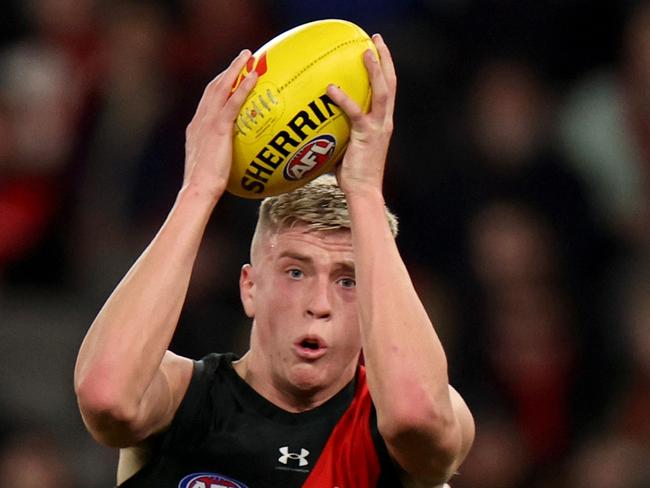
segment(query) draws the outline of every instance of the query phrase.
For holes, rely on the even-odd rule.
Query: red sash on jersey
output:
[[[376,488],[380,473],[380,466],[370,430],[371,398],[367,386],[365,368],[360,366],[353,401],[336,425],[314,467],[304,484],[302,488]]]

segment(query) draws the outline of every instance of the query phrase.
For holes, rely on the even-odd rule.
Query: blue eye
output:
[[[294,279],[299,279],[303,277],[305,275],[304,274],[300,269],[292,268],[293,269],[289,269],[288,272],[289,276]]]
[[[356,282],[354,279],[350,278],[343,278],[339,280],[339,284],[344,288],[355,288],[356,286]]]

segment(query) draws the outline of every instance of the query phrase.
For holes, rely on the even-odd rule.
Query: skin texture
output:
[[[253,327],[250,351],[236,366],[238,373],[257,390],[283,408],[293,411],[299,411],[315,407],[330,398],[351,380],[355,372],[361,345],[356,304],[356,295],[351,238],[348,231],[311,232],[302,225],[274,234],[265,233],[253,259],[254,265],[243,266],[240,283],[242,301],[248,315],[255,318]],[[305,337],[320,344],[316,359],[299,345]]]
[[[373,36],[380,60],[369,50],[363,55],[373,89],[372,107],[366,114],[338,88],[330,85],[326,91],[352,121],[351,136],[343,161],[337,168],[337,180],[347,199],[352,230],[314,232],[299,225],[273,232],[263,228],[252,248],[251,264],[241,268],[240,291],[244,310],[253,320],[250,350],[235,366],[237,373],[266,398],[288,411],[303,411],[324,403],[353,377],[359,353],[363,347],[369,389],[377,411],[378,427],[392,457],[404,471],[410,486],[437,486],[450,478],[467,454],[474,438],[474,422],[462,398],[448,383],[446,356],[433,326],[414,289],[387,223],[382,188],[384,169],[393,125],[396,79],[390,53],[380,36]],[[106,445],[124,448],[120,466],[120,480],[130,475],[145,461],[141,449],[149,437],[168,428],[189,384],[193,363],[167,350],[181,311],[195,258],[208,221],[225,190],[231,165],[233,121],[257,77],[252,72],[231,96],[230,89],[251,53],[244,50],[223,73],[208,85],[187,131],[184,183],[164,225],[104,305],[82,343],[75,369],[75,389],[83,419],[92,435]]]

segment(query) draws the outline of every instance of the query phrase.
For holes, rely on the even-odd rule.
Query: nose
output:
[[[312,287],[308,302],[307,304],[306,313],[309,317],[323,320],[327,320],[331,317],[332,311],[329,286],[327,280],[320,279],[315,281]]]

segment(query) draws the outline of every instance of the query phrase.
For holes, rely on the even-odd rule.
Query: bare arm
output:
[[[381,57],[380,63],[370,51],[364,56],[373,88],[373,100],[370,113],[364,114],[355,103],[334,86],[328,89],[331,96],[349,116],[352,122],[351,140],[337,175],[350,207],[361,331],[370,391],[377,409],[379,429],[392,456],[413,479],[429,484],[439,484],[449,479],[467,454],[473,440],[474,426],[470,412],[459,394],[449,386],[446,356],[432,324],[413,286],[386,220],[382,190],[384,168],[392,127],[396,79],[389,51],[380,37],[375,35],[374,40]]]
[[[251,53],[246,50],[222,73],[207,86],[194,117],[187,128],[186,156],[184,181],[173,208],[161,229],[108,299],[91,326],[81,346],[76,363],[74,383],[80,409],[86,426],[97,440],[111,446],[120,447],[133,445],[169,425],[188,386],[192,370],[192,360],[175,355],[167,350],[176,326],[186,294],[194,262],[210,215],[225,189],[231,164],[233,122],[246,96],[255,83],[254,73],[230,96],[231,87]]]

